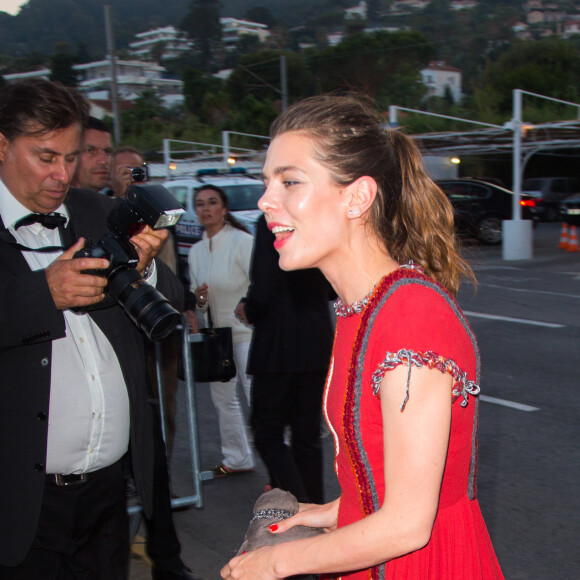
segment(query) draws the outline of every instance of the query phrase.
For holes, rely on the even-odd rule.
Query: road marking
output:
[[[531,412],[540,410],[539,408],[511,401],[484,395],[480,395],[480,399],[485,402],[504,406],[512,408],[518,410],[526,412]]]
[[[580,294],[572,294],[549,291],[533,290],[521,288],[516,288],[494,284],[481,282],[477,284],[480,286],[485,286],[493,288],[498,288],[502,290],[507,290],[517,292],[533,294],[539,294],[562,297],[580,299]]]
[[[561,324],[543,322],[531,320],[508,317],[497,315],[488,314],[480,313],[469,311],[464,311],[464,314],[470,317],[480,318],[525,324],[538,326],[550,328],[562,328],[566,326]]]

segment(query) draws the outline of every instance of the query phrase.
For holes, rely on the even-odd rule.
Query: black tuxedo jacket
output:
[[[274,236],[268,229],[263,215],[258,221],[250,274],[251,282],[245,301],[245,309],[248,320],[255,325],[247,370],[248,374],[326,372],[329,365],[333,339],[333,330],[329,310],[329,300],[335,296],[331,286],[318,269],[284,271],[278,266],[279,256],[273,245]]]
[[[56,309],[43,270],[32,272],[20,250],[0,240],[0,470],[0,565],[15,566],[23,560],[35,536],[44,491],[51,370],[52,341],[65,336],[64,313]],[[153,452],[152,407],[147,397],[144,352],[144,336],[118,305],[110,300],[111,306],[90,311],[90,315],[111,343],[120,363],[130,399],[130,438],[132,467],[145,512],[150,515],[153,479]],[[89,190],[71,189],[65,202],[75,234],[98,241],[106,231],[106,218],[117,201]],[[157,260],[158,282],[157,287],[179,310],[182,306],[183,286],[161,262]]]

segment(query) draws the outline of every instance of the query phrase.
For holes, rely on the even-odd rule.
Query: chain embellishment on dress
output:
[[[368,303],[374,291],[374,287],[365,297],[360,300],[356,301],[349,305],[344,304],[340,298],[333,304],[335,311],[336,315],[342,317],[347,317],[362,312]]]
[[[336,315],[342,317],[347,317],[352,315],[361,313],[365,308],[377,287],[382,280],[381,279],[365,297],[350,304],[351,305],[344,304],[340,298],[333,304]],[[406,263],[399,266],[400,268],[411,269],[419,272],[423,272],[422,268],[414,263],[412,259]]]
[[[418,368],[425,366],[450,374],[454,380],[452,394],[455,400],[462,396],[461,407],[467,407],[469,395],[476,396],[480,394],[480,387],[473,381],[467,379],[467,373],[461,370],[455,361],[446,358],[431,351],[423,352],[402,349],[397,352],[388,352],[372,376],[372,386],[374,395],[378,396],[381,382],[386,372],[402,364],[406,364],[408,368],[406,391],[405,398],[399,410],[403,411],[409,398],[409,390],[411,369],[414,364]]]
[[[296,514],[286,510],[273,508],[269,508],[260,510],[259,510],[253,514],[252,521],[263,519],[270,519],[283,520],[291,517]]]

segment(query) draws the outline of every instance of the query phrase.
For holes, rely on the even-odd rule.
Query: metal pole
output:
[[[170,166],[171,162],[170,151],[170,139],[163,139],[163,155],[165,170],[166,178],[168,181],[171,177],[171,171]]]
[[[399,126],[398,125],[398,107],[395,105],[390,105],[389,108],[389,126],[394,128]]]
[[[110,96],[112,103],[112,107],[114,127],[114,140],[116,145],[120,142],[121,130],[119,109],[117,85],[116,66],[116,60],[112,22],[111,7],[107,3],[104,5],[105,25],[108,55],[110,63],[110,69],[111,83]]]
[[[513,117],[512,121],[513,139],[513,174],[512,178],[513,200],[513,207],[512,218],[515,222],[521,220],[521,208],[520,204],[521,194],[521,143],[522,121],[522,92],[518,89],[513,89]]]
[[[230,142],[229,138],[230,132],[228,131],[222,131],[222,135],[223,157],[223,163],[227,163],[228,160],[230,155]]]
[[[287,71],[286,56],[281,54],[280,59],[280,81],[281,85],[282,107],[282,111],[286,111],[288,107],[288,94]]]

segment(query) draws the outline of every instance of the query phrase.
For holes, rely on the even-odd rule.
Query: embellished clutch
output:
[[[276,534],[269,531],[270,525],[288,518],[296,514],[300,508],[295,496],[289,492],[275,488],[262,494],[257,500],[254,506],[254,513],[245,536],[243,543],[238,551],[238,555],[244,552],[248,552],[263,546],[270,546],[285,542],[311,537],[325,533],[323,529],[304,526],[295,526],[284,532]],[[292,578],[312,578],[312,576],[295,576]]]

